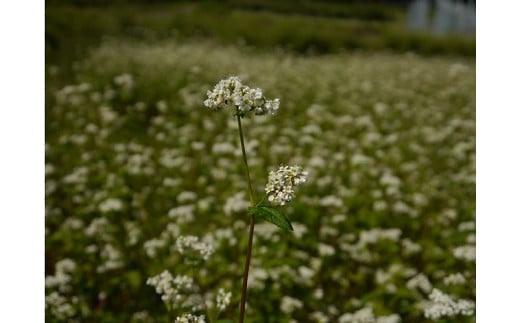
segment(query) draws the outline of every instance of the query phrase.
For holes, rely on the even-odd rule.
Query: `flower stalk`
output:
[[[267,99],[259,88],[251,88],[243,84],[239,78],[233,76],[216,84],[212,91],[207,92],[208,98],[204,101],[204,105],[211,110],[233,109],[237,119],[241,148],[247,183],[250,206],[248,210],[250,221],[248,243],[242,283],[239,318],[239,323],[244,323],[248,276],[252,251],[255,222],[255,217],[268,221],[286,231],[294,231],[288,217],[280,211],[277,207],[285,205],[295,198],[294,187],[306,181],[307,173],[298,166],[280,166],[277,171],[272,171],[269,176],[269,181],[265,189],[266,194],[260,203],[256,204],[248,164],[243,129],[241,119],[250,112],[256,115],[276,114],[279,108],[280,99]],[[263,203],[267,197],[270,203]]]
[[[244,269],[242,285],[240,307],[239,319],[239,323],[243,323],[244,319],[245,311],[245,307],[247,292],[247,285],[250,262],[252,251],[254,228],[255,223],[254,220],[254,214],[250,214],[250,223],[248,243],[246,258]],[[245,149],[244,138],[242,126],[241,121],[241,116],[238,112],[236,116],[237,117],[240,139],[242,154],[246,172],[246,176],[248,184],[249,198],[251,207],[255,207],[254,194],[253,196],[252,184],[249,171],[247,160],[247,155]]]

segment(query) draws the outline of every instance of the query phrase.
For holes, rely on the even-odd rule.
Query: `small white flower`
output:
[[[298,300],[298,299],[287,296],[283,296],[281,300],[280,308],[282,312],[287,313],[292,313],[294,310],[302,308],[303,305],[302,301]]]
[[[197,316],[189,313],[186,313],[179,317],[176,317],[175,323],[206,323],[204,315]]]
[[[464,246],[460,246],[453,249],[453,255],[458,259],[464,260],[469,262],[471,261],[475,261],[476,257],[476,247],[471,245],[462,245]]]
[[[410,279],[406,284],[406,286],[410,289],[415,290],[419,289],[426,293],[430,292],[432,288],[432,286],[427,276],[422,273],[419,273],[419,274]]]
[[[106,213],[114,211],[118,211],[122,209],[123,205],[122,201],[116,198],[110,198],[100,203],[99,208],[99,209],[102,213]]]
[[[207,242],[199,241],[199,237],[193,236],[180,236],[176,241],[176,247],[180,254],[186,254],[192,252],[198,252],[203,259],[206,260],[214,253],[215,249],[212,243]]]
[[[163,301],[168,304],[175,304],[179,305],[184,303],[195,287],[193,278],[184,275],[180,275],[173,277],[169,271],[165,270],[161,274],[148,278],[146,284],[155,287],[156,293],[160,295]]]
[[[429,296],[429,297],[432,302],[428,307],[424,309],[424,314],[426,318],[434,319],[438,319],[442,317],[451,317],[457,315],[464,315],[466,316],[473,315],[475,306],[474,302],[467,300],[460,300],[456,301],[436,288],[434,288]]]
[[[294,191],[294,187],[299,185],[305,182],[307,178],[308,172],[302,170],[301,166],[281,166],[275,171],[270,171],[268,182],[265,188],[266,194],[267,192],[269,202],[275,205],[284,205],[293,200],[295,196]]]
[[[216,299],[217,307],[219,310],[220,311],[224,311],[226,307],[230,304],[231,300],[231,296],[232,296],[231,292],[227,292],[223,289],[221,287],[218,291],[218,293]]]

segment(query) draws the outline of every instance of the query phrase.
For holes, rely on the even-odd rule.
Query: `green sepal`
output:
[[[238,109],[237,107],[235,111],[233,114],[233,116],[241,118],[244,118],[246,114],[246,112]]]
[[[269,222],[270,222],[284,230],[289,231],[294,231],[289,219],[288,219],[286,215],[282,213],[278,210],[271,206],[267,205],[261,205],[257,206],[248,208],[248,214],[257,216]]]

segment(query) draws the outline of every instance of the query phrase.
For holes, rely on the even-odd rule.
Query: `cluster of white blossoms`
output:
[[[197,316],[189,313],[186,313],[179,317],[176,317],[175,322],[176,323],[206,323],[204,315]]]
[[[199,241],[199,237],[195,236],[187,235],[189,236],[181,236],[176,240],[176,244],[177,250],[180,254],[187,254],[193,252],[201,253],[199,254],[204,260],[208,260],[210,256],[215,252],[215,248],[212,244],[207,242]]]
[[[118,211],[122,209],[123,207],[123,203],[120,199],[114,198],[110,198],[100,203],[99,208],[99,210],[103,213],[108,213],[114,211]]]
[[[301,309],[303,306],[303,302],[298,299],[290,297],[291,296],[283,296],[281,300],[280,309],[283,313],[291,313],[295,311],[297,309]]]
[[[308,172],[304,171],[300,166],[281,166],[275,171],[270,171],[267,186],[266,184],[265,190],[268,196],[268,201],[275,205],[284,205],[293,200],[295,196],[294,191],[295,186],[297,186],[305,182],[307,178]]]
[[[216,84],[213,90],[207,92],[208,99],[203,102],[205,106],[213,110],[220,110],[226,108],[237,108],[239,111],[244,112],[254,111],[255,115],[264,115],[269,113],[274,115],[278,111],[280,101],[279,99],[269,100],[263,94],[261,89],[257,88],[251,88],[242,84],[241,80],[235,76],[231,76],[230,78],[223,80]]]
[[[66,258],[57,262],[55,266],[55,275],[50,275],[45,277],[45,287],[50,288],[58,288],[62,292],[66,292],[70,290],[71,286],[69,285],[72,280],[72,274],[76,267],[76,263],[72,260],[68,258]]]
[[[426,318],[437,319],[443,317],[449,317],[457,315],[467,315],[465,316],[473,315],[475,307],[474,302],[467,300],[461,300],[455,301],[449,296],[443,293],[439,289],[434,288],[429,296],[429,297],[432,302],[432,304],[424,310],[424,314]]]
[[[50,294],[45,296],[45,309],[47,310],[59,320],[66,320],[71,317],[75,314],[75,310],[73,306],[69,303],[68,303],[66,298],[57,292],[53,292]]]
[[[161,274],[148,278],[147,285],[153,286],[158,294],[162,295],[161,297],[164,302],[168,304],[181,303],[185,300],[187,291],[189,295],[189,292],[194,289],[194,282],[192,278],[184,275],[173,277],[169,271],[165,270]]]
[[[227,292],[223,289],[221,287],[218,291],[218,293],[216,299],[217,307],[219,311],[224,311],[226,307],[230,304],[231,300],[231,296],[232,296],[231,292]]]
[[[446,285],[462,285],[467,282],[466,281],[465,277],[460,273],[455,273],[443,278],[443,283]]]

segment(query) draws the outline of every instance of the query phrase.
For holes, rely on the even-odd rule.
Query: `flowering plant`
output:
[[[265,188],[269,204],[264,202],[265,197],[258,204],[255,201],[245,147],[243,130],[241,120],[249,112],[253,112],[257,115],[276,114],[279,108],[280,99],[276,98],[272,100],[265,97],[261,89],[247,87],[237,76],[231,76],[230,78],[223,80],[216,84],[213,90],[207,92],[208,98],[204,101],[204,105],[213,110],[234,109],[238,124],[239,134],[248,189],[250,205],[248,212],[250,219],[250,226],[248,244],[244,270],[241,296],[239,322],[244,321],[248,274],[251,256],[255,221],[256,217],[266,220],[287,231],[292,231],[293,228],[287,216],[278,210],[275,206],[284,206],[295,198],[294,188],[306,181],[308,173],[299,166],[281,166],[275,171],[270,171],[268,182]]]

